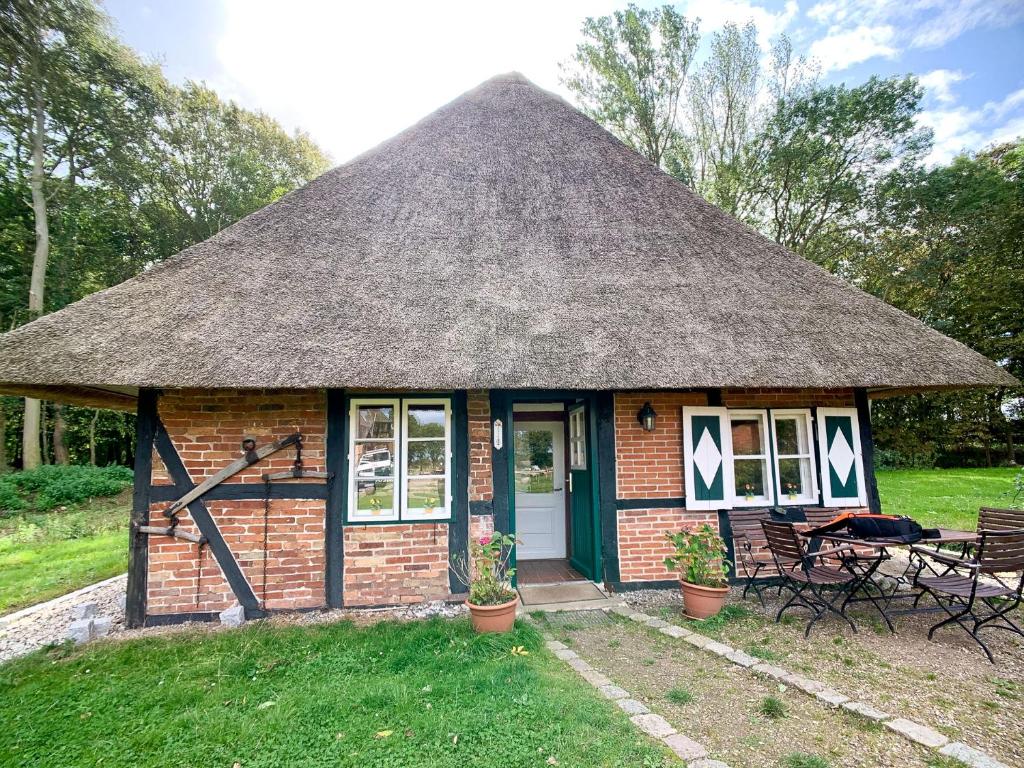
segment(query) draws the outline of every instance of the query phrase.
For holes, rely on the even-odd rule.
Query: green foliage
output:
[[[0,516],[0,614],[49,599],[125,571],[127,560],[127,529],[130,511],[128,500],[121,496],[89,502],[60,511],[36,512],[27,509],[13,515]]]
[[[98,467],[73,465],[45,465],[36,469],[10,474],[0,478],[0,514],[30,507],[34,510],[44,512],[59,507],[83,502],[91,498],[116,495],[132,484],[133,471],[123,466]],[[22,504],[9,507],[2,505],[2,499],[11,497],[10,490]]]
[[[827,761],[820,757],[803,753],[791,753],[783,758],[781,765],[785,768],[830,768],[830,764]]]
[[[515,599],[516,595],[510,584],[516,569],[508,566],[516,542],[514,536],[495,531],[491,534],[470,542],[468,559],[458,555],[451,557],[450,568],[462,583],[469,585],[469,602],[474,605],[483,606],[500,605]]]
[[[395,766],[428,765],[437,768],[520,766],[662,766],[665,751],[636,731],[624,715],[543,648],[537,631],[521,623],[511,635],[477,635],[463,618],[455,621],[383,622],[361,629],[348,622],[308,627],[257,625],[230,632],[177,634],[40,653],[5,665],[0,672],[0,721],[18,726],[0,730],[0,762],[15,765],[108,766],[112,768],[143,765],[180,766]],[[527,655],[510,652],[521,645]]]
[[[771,719],[781,719],[787,717],[787,709],[784,703],[779,699],[775,697],[768,696],[761,699],[758,705],[758,712],[764,717]]]
[[[693,694],[686,688],[676,686],[669,689],[666,693],[666,699],[675,704],[680,705],[686,705],[691,703],[694,699]]]
[[[974,530],[977,524],[978,510],[980,506],[1007,507],[1013,505],[1015,496],[1014,477],[1017,471],[1009,468],[990,469],[916,470],[880,471],[876,473],[883,512],[909,516],[925,527],[946,527],[964,530]]]
[[[689,21],[668,5],[653,9],[642,9],[631,3],[626,9],[610,16],[585,19],[582,32],[585,41],[578,45],[572,62],[563,66],[565,84],[577,97],[585,113],[606,127],[622,141],[653,162],[670,168],[680,166],[678,154],[684,151],[678,124],[683,106],[686,79],[699,39],[696,23]]]
[[[714,528],[705,523],[695,529],[666,534],[674,549],[674,554],[662,560],[668,569],[678,571],[682,580],[699,586],[719,587],[725,585],[728,571],[731,564],[725,557],[727,552],[725,543]]]

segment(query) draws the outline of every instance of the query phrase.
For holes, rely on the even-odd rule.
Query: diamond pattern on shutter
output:
[[[693,462],[699,472],[706,486],[711,487],[722,463],[722,455],[716,443],[709,430],[705,427],[693,455]]]
[[[854,466],[856,455],[846,438],[841,428],[836,433],[828,452],[828,459],[844,486],[848,481],[850,473]]]

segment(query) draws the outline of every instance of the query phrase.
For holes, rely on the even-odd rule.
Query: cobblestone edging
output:
[[[737,649],[680,626],[671,624],[630,607],[615,606],[610,611],[723,658],[760,676],[771,678],[802,691],[830,708],[841,708],[881,724],[890,730],[913,742],[934,750],[945,756],[955,758],[971,768],[1011,768],[986,753],[960,742],[954,742],[938,731],[914,721],[883,712],[866,703],[854,700],[818,681],[795,674],[781,667],[765,663]]]
[[[730,768],[726,763],[708,758],[706,747],[680,733],[663,717],[653,712],[642,702],[632,697],[628,691],[616,685],[605,675],[591,666],[565,645],[546,632],[541,632],[547,648],[574,670],[605,697],[611,700],[628,715],[634,726],[667,747],[690,768]]]

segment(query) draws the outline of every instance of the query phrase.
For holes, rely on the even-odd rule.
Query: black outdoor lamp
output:
[[[654,431],[655,427],[657,414],[649,402],[645,402],[643,406],[637,414],[637,418],[644,430],[649,432]]]

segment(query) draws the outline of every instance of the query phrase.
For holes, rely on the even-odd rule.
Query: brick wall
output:
[[[707,406],[707,397],[703,391],[689,392],[624,392],[615,394],[616,485],[618,499],[679,499],[685,496],[682,410],[683,406]],[[670,550],[665,534],[708,521],[717,528],[717,514],[676,508],[652,508],[637,510],[618,510],[618,519],[620,579],[624,582],[675,579],[661,563]],[[722,405],[731,408],[773,408],[830,406],[837,407],[854,405],[853,389],[832,390],[816,389],[795,390],[762,388],[758,389],[728,389],[722,391]],[[657,413],[656,430],[645,433],[637,419],[637,414],[645,402],[649,402]]]
[[[469,501],[489,501],[493,498],[492,475],[492,457],[491,450],[492,442],[489,403],[489,393],[485,391],[471,391],[467,395],[469,430]]]
[[[717,528],[717,512],[696,512],[683,509],[618,510],[618,533],[620,580],[624,582],[676,580],[678,575],[665,569],[663,559],[674,551],[665,535],[709,521]]]
[[[682,407],[707,405],[705,393],[642,393],[616,393],[615,398],[615,425],[617,490],[618,498],[630,499],[682,497],[685,493],[683,479]],[[652,432],[645,432],[637,419],[637,414],[645,402],[650,402],[657,414],[656,429]]]
[[[198,483],[242,455],[241,440],[253,436],[259,446],[298,431],[304,434],[303,460],[307,469],[325,471],[325,395],[321,392],[210,391],[177,390],[164,393],[158,403],[159,415],[193,481]],[[265,598],[268,609],[291,609],[320,606],[324,601],[324,501],[271,499],[265,571],[263,534],[264,501],[205,501],[225,540],[258,598]],[[210,550],[185,541],[152,534],[149,538],[148,613],[152,615],[198,611],[220,611],[236,601]],[[262,474],[291,468],[295,449],[287,448],[229,478],[228,483],[263,483]],[[171,484],[162,463],[154,457],[154,484]],[[167,503],[152,504],[150,523],[162,526],[167,522],[161,511]],[[198,533],[197,528],[186,510],[179,513],[179,528]]]
[[[343,594],[345,606],[386,605],[444,599],[449,595],[448,558],[448,525],[441,523],[350,526],[344,528],[345,561]]]

